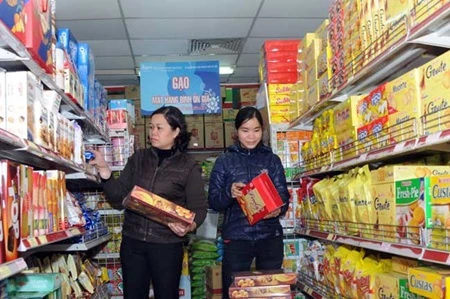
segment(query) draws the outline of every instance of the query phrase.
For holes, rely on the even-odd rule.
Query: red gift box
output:
[[[256,177],[242,189],[243,197],[238,198],[238,202],[251,225],[253,225],[263,219],[267,215],[279,208],[284,204],[277,190],[273,184],[268,174],[265,172]]]

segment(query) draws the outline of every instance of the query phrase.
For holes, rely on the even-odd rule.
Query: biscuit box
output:
[[[291,285],[297,283],[297,278],[295,273],[291,273],[285,272],[281,270],[270,270],[266,271],[255,271],[234,273],[234,285],[240,287],[266,286],[281,285]]]
[[[195,213],[170,201],[165,199],[142,188],[137,186],[136,185],[123,201],[123,206],[128,209],[138,213],[152,220],[166,225],[172,222],[179,222],[186,225],[191,225],[195,217]]]
[[[274,286],[269,286],[247,287],[242,288],[233,286],[229,288],[229,294],[230,298],[277,298],[281,296],[290,296],[291,289],[289,285],[278,285]]]
[[[240,206],[247,218],[250,224],[252,225],[263,219],[266,215],[283,206],[283,202],[271,180],[268,174],[265,172],[256,177],[242,189],[243,197],[237,199]]]

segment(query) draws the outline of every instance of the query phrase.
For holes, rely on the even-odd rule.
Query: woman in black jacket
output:
[[[232,281],[232,272],[249,271],[254,258],[257,270],[263,270],[280,269],[283,261],[283,233],[279,218],[286,213],[290,196],[288,191],[283,167],[280,158],[274,154],[270,148],[262,144],[263,122],[261,114],[255,107],[245,107],[240,110],[236,117],[235,124],[239,141],[234,145],[228,148],[226,152],[217,159],[211,174],[210,180],[208,201],[211,208],[219,212],[224,212],[224,219],[222,229],[222,235],[225,244],[223,262],[222,278],[223,284],[223,298],[229,298],[228,289]],[[261,221],[251,226],[235,198],[242,196],[241,189],[255,177],[263,171],[267,171],[285,205],[281,208],[268,215]]]
[[[150,280],[152,283],[156,299],[178,299],[179,282],[182,268],[183,242],[187,233],[195,230],[204,220],[206,216],[207,206],[200,166],[196,164],[193,158],[185,152],[190,138],[184,117],[180,110],[174,107],[166,106],[155,111],[151,117],[150,132],[151,148],[137,151],[128,161],[120,177],[116,180],[111,177],[111,171],[104,159],[99,152],[95,152],[95,159],[89,163],[96,167],[102,179],[103,188],[107,199],[114,204],[120,204],[124,198],[131,190],[136,185],[148,190],[196,213],[194,223],[187,227],[179,223],[171,223],[168,227],[153,221],[129,210],[125,210],[125,217],[123,227],[123,237],[120,252],[123,273],[124,291],[124,298],[134,299],[149,298]]]

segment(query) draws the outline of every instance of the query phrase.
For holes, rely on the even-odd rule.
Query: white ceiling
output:
[[[152,0],[58,0],[56,13],[57,19],[57,26],[70,28],[78,41],[88,42],[92,46],[95,56],[97,78],[105,85],[119,85],[138,84],[138,79],[134,72],[141,62],[160,61],[219,60],[221,66],[235,66],[235,74],[220,77],[223,83],[249,83],[258,82],[258,73],[259,51],[263,42],[269,39],[277,39],[302,38],[306,32],[314,31],[328,15],[328,9],[333,0]],[[189,40],[194,39],[210,39],[212,38],[243,38],[243,44],[237,53],[226,55],[188,56]]]

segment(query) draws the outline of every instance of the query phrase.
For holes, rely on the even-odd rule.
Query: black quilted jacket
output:
[[[287,188],[286,180],[284,170],[280,159],[277,155],[273,154],[271,148],[261,144],[254,149],[250,150],[244,149],[238,145],[234,145],[228,148],[226,152],[218,158],[212,171],[210,180],[208,201],[211,208],[219,212],[224,212],[224,220],[222,230],[222,235],[225,240],[256,240],[273,238],[282,235],[282,228],[278,217],[263,220],[251,226],[245,216],[240,207],[235,199],[231,197],[231,185],[235,182],[242,182],[246,184],[266,169],[282,199],[286,203],[282,208],[282,212],[280,216],[284,215],[288,208],[288,203],[290,195]]]
[[[198,227],[203,222],[206,216],[207,205],[204,188],[204,184],[201,174],[201,167],[197,165],[192,157],[185,153],[176,152],[173,156],[166,158],[158,168],[158,157],[155,149],[144,149],[136,152],[128,161],[123,172],[117,180],[112,178],[102,183],[107,200],[116,205],[121,205],[124,198],[131,190],[135,185],[139,186],[189,209],[196,213],[195,221]],[[182,242],[184,239],[177,236],[166,226],[153,221],[131,211],[125,209],[125,217],[123,227],[123,234],[132,238],[144,241],[158,243],[169,243]]]

